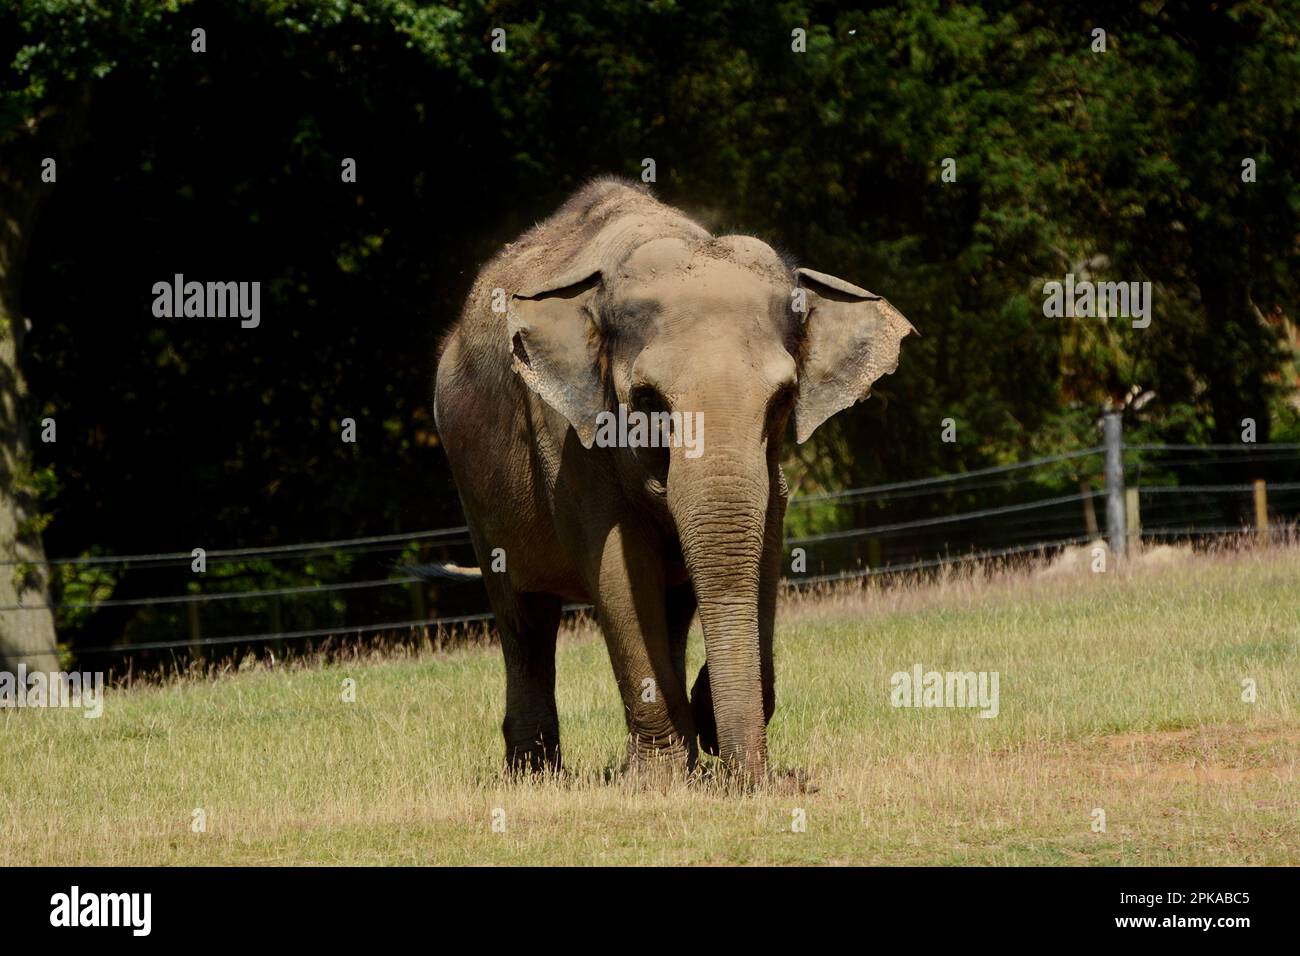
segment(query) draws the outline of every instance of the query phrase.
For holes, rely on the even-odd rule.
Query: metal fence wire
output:
[[[1135,542],[1259,533],[1300,518],[1300,479],[1300,457],[1300,443],[1223,445],[1125,444],[1109,416],[1103,445],[970,471],[791,497],[787,515],[785,588],[793,588],[930,570],[960,564],[1052,552],[1103,538],[1119,553]],[[424,611],[426,582],[393,563],[389,577],[253,589],[189,591],[179,594],[75,599],[0,607],[5,614],[40,609],[86,614],[114,608],[185,610],[187,636],[171,639],[131,639],[75,649],[77,653],[118,655],[239,645],[255,646],[289,641],[443,628],[491,621],[490,610],[430,616]],[[215,565],[400,551],[413,545],[463,550],[472,562],[467,526],[281,545],[205,550],[205,560]],[[409,589],[414,616],[386,622],[286,628],[280,603],[399,588]],[[44,563],[51,569],[91,569],[118,574],[149,568],[188,569],[193,551],[50,558]],[[271,617],[271,629],[221,636],[202,636],[198,608],[232,604]],[[1106,475],[1103,488],[1083,484],[1076,493],[1024,498],[1026,492],[1060,482],[1060,465],[1068,463],[1081,475]],[[1177,481],[1226,462],[1261,474],[1247,482],[1215,483]],[[940,512],[898,520],[884,520],[910,507]],[[998,492],[1018,500],[977,505]],[[850,526],[822,527],[847,520],[863,522]],[[568,613],[588,606],[565,605]],[[1138,480],[1125,488],[1127,475]]]

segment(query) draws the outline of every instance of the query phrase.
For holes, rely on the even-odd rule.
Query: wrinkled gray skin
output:
[[[788,416],[801,443],[830,415],[866,397],[874,379],[893,371],[910,324],[884,300],[831,275],[789,268],[769,246],[750,236],[715,236],[631,183],[605,178],[592,183],[485,266],[441,352],[435,391],[435,417],[459,490],[503,644],[507,687],[504,731],[508,766],[526,770],[559,769],[561,758],[555,690],[555,637],[563,602],[591,602],[604,635],[627,721],[629,769],[694,767],[698,744],[744,778],[763,779],[768,759],[766,725],[774,710],[773,628],[787,491],[779,463]],[[704,454],[690,459],[683,448],[605,448],[593,444],[598,412],[628,407],[704,413]],[[686,635],[698,608],[708,659],[687,696]],[[490,570],[495,548],[505,551],[505,573]],[[804,290],[806,311],[793,309],[796,288]],[[507,309],[493,311],[494,289]]]

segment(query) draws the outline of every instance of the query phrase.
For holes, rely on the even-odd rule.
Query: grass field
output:
[[[480,646],[435,653],[431,649],[321,666],[254,666],[220,676],[109,691],[102,719],[88,720],[75,711],[0,710],[0,862],[7,864],[1173,864],[1300,864],[1300,549],[1195,557],[1171,564],[1048,579],[1022,574],[787,601],[778,622],[778,709],[770,728],[773,766],[807,782],[742,796],[695,783],[639,789],[620,776],[623,722],[604,645],[588,626],[565,634],[559,657],[559,703],[568,777],[547,782],[509,782],[500,776],[503,678],[498,649]],[[890,675],[917,665],[940,671],[998,671],[1001,712],[983,720],[973,710],[893,708]],[[356,679],[356,703],[340,700],[347,677]],[[692,674],[703,658],[698,633],[692,637]],[[206,832],[192,832],[194,809],[205,812]],[[1245,678],[1258,687],[1254,704],[1242,700]],[[806,831],[792,830],[796,809],[804,811]],[[1105,832],[1094,831],[1097,808],[1105,813]]]

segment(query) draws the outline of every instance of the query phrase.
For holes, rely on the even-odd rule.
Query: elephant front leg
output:
[[[682,672],[675,663],[665,606],[665,587],[662,558],[637,541],[650,540],[648,535],[632,533],[616,527],[609,531],[601,555],[595,601],[598,620],[604,635],[623,704],[628,733],[627,744],[628,771],[639,775],[672,776],[693,769],[696,756],[695,730]]]

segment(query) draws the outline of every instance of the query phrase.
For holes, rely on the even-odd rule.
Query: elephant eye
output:
[[[630,397],[630,405],[632,409],[644,412],[648,414],[669,411],[669,407],[667,402],[659,391],[647,382],[633,387]]]
[[[649,487],[658,496],[666,493],[670,463],[669,448],[673,439],[671,426],[660,434],[661,423],[652,419],[651,427],[654,432],[649,446],[636,448],[634,452],[645,469]],[[629,397],[631,410],[650,415],[665,414],[670,412],[669,403],[655,387],[646,382],[634,387]]]

